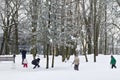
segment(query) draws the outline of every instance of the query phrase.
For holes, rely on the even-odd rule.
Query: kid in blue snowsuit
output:
[[[35,67],[40,67],[39,62],[40,62],[40,58],[38,58],[33,60],[32,61],[33,66],[34,65],[33,69],[37,68]]]

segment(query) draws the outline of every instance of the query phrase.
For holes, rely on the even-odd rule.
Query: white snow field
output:
[[[74,58],[75,57],[71,56],[69,61],[65,62],[62,62],[60,56],[56,57],[55,58],[55,64],[54,68],[51,68],[51,56],[50,58],[49,67],[50,65],[49,69],[46,69],[46,60],[41,54],[40,57],[40,68],[32,69],[33,67],[32,63],[31,65],[32,55],[27,55],[27,59],[29,63],[28,66],[28,68],[23,68],[23,66],[21,64],[21,55],[17,55],[16,57],[16,61],[15,65],[13,62],[0,62],[0,80],[120,80],[120,55],[114,55],[117,61],[117,69],[111,69],[110,62],[110,55],[100,55],[97,57],[97,61],[95,64],[93,61],[93,55],[90,55],[88,56],[89,62],[86,63],[85,60],[84,56],[79,56],[80,60],[80,62],[79,71],[74,71],[72,63]]]

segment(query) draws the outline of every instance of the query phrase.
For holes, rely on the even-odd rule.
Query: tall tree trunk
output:
[[[46,58],[47,60],[46,65],[46,69],[50,68],[49,67],[49,46],[51,45],[47,44],[47,51]]]
[[[48,9],[48,22],[47,20],[48,24],[46,30],[45,28],[46,32],[45,37],[46,35],[45,39],[47,40],[45,40],[47,45],[47,49],[46,58],[47,58],[46,69],[50,68],[49,67],[49,57],[50,45],[48,37],[49,33],[48,29],[50,28],[51,20],[51,0],[49,0],[47,1]]]
[[[100,0],[99,2],[99,6],[98,4],[97,6],[97,1],[96,0],[92,0],[94,1],[93,4],[93,11],[94,9],[93,14],[93,21],[94,35],[94,62],[96,62],[96,56],[98,56],[98,42],[99,34],[99,30],[101,21],[101,17],[102,13],[101,15],[102,11],[101,13],[102,9],[101,11],[102,7],[102,1]],[[98,6],[98,8],[96,7]]]
[[[91,0],[90,5],[90,10],[91,8],[90,13],[90,17],[87,19],[85,8],[85,1],[83,0],[82,8],[83,12],[83,16],[85,24],[87,34],[87,38],[88,42],[87,40],[88,46],[88,54],[89,54],[93,53],[91,52],[92,48],[92,47],[91,43],[92,45],[91,40],[92,36],[91,32],[90,28],[91,30],[91,24],[92,18],[91,20],[92,10],[92,0]]]
[[[5,32],[5,42],[3,48],[3,54],[9,54],[9,48],[8,43],[9,45],[8,38],[8,27]]]
[[[107,20],[106,22],[107,18],[107,4],[105,3],[104,2],[105,6],[105,48],[104,53],[106,56],[107,52]]]
[[[19,54],[19,49],[18,44],[19,46],[18,41],[18,4],[19,6],[18,1],[16,1],[16,6],[15,7],[16,9],[15,18],[14,22],[15,20],[14,24],[15,22],[15,53],[12,54]]]
[[[53,69],[54,65],[54,57],[56,52],[56,48],[53,44],[52,47],[52,66],[51,66]]]
[[[98,54],[98,47],[97,34],[97,27],[99,27],[95,24],[97,23],[96,20],[96,12],[97,14],[96,6],[96,2],[97,4],[96,0],[93,0],[93,10],[94,8],[93,15],[93,22],[94,34],[94,62],[96,62],[96,57]]]
[[[88,60],[86,52],[86,44],[82,43],[83,45],[83,52],[85,56],[86,62],[88,62]]]
[[[64,46],[61,46],[61,50],[62,56],[62,62],[66,61],[65,60],[65,51]]]
[[[31,53],[33,54],[33,58],[34,60],[37,53],[37,49],[36,44],[37,43],[36,38],[36,31],[37,27],[38,13],[38,8],[37,10],[38,6],[38,0],[32,0],[32,34],[33,32],[32,37],[32,46]]]
[[[112,34],[112,43],[111,41],[112,45],[112,54],[116,54],[114,52],[114,36]]]

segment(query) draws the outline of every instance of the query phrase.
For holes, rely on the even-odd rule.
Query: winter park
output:
[[[120,22],[120,0],[0,0],[0,76],[0,80],[120,80]]]

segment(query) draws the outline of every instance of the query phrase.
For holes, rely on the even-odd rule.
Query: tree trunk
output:
[[[52,46],[52,69],[54,66],[54,58],[56,50],[56,46],[55,48],[53,44]]]
[[[33,6],[32,11],[32,46],[31,53],[33,54],[33,58],[34,60],[37,53],[36,42],[37,44],[36,39],[36,31],[37,27],[38,13],[38,8],[37,10],[38,6],[38,0],[32,0],[32,8]]]
[[[47,51],[46,58],[47,60],[46,65],[46,69],[50,68],[49,67],[49,46],[51,45],[47,44]]]
[[[16,1],[16,7],[15,5],[16,9],[16,12],[14,21],[15,25],[15,36],[14,34],[15,38],[15,53],[12,54],[19,54],[19,49],[18,44],[19,46],[18,41],[18,1]]]
[[[82,8],[83,10],[83,16],[85,24],[87,34],[87,38],[88,48],[88,54],[89,54],[93,53],[91,52],[92,48],[91,41],[92,35],[90,30],[91,28],[91,24],[90,26],[92,19],[91,20],[92,10],[92,1],[89,3],[91,4],[90,7],[91,11],[90,9],[90,17],[87,19],[85,8],[85,1],[83,0]]]
[[[66,61],[65,60],[65,51],[64,46],[61,46],[61,50],[62,56],[62,62]]]
[[[96,62],[96,57],[98,54],[98,35],[97,30],[98,32],[97,20],[96,22],[97,18],[96,20],[97,16],[96,17],[97,12],[96,5],[97,4],[96,0],[93,0],[93,10],[94,8],[93,15],[93,22],[94,34],[94,62]]]
[[[107,18],[107,4],[105,3],[104,2],[105,6],[105,48],[104,53],[106,56],[107,52],[107,20],[106,22]]]

